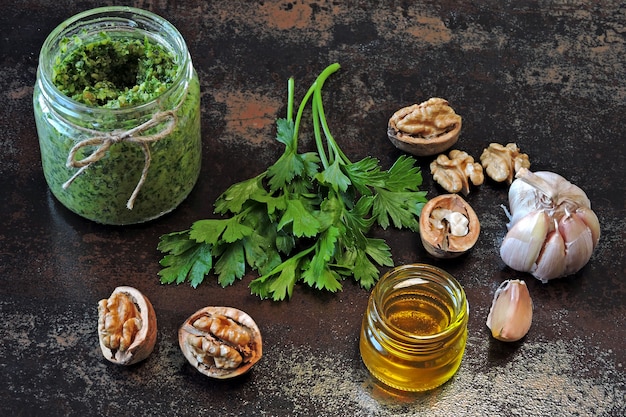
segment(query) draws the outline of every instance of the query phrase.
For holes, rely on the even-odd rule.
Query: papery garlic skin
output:
[[[516,270],[530,273],[542,282],[574,274],[587,264],[600,238],[600,226],[598,218],[591,209],[591,204],[584,191],[557,174],[545,171],[533,173],[523,167],[517,175],[509,190],[510,221],[507,225],[509,230],[502,243],[500,253],[502,260],[510,267]]]
[[[516,280],[507,280],[502,283],[495,293],[487,319],[486,324],[495,339],[507,342],[512,342],[517,341],[524,337],[528,332],[532,324],[533,306],[529,291],[524,281]]]

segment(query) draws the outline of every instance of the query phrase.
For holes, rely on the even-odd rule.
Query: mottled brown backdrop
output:
[[[220,416],[623,416],[626,412],[626,337],[625,194],[626,4],[618,1],[567,0],[553,1],[131,1],[5,0],[0,5],[0,194],[0,374],[0,414],[20,416]],[[529,276],[506,268],[497,252],[505,232],[507,187],[488,181],[466,197],[480,218],[482,229],[478,244],[467,256],[446,262],[429,259],[415,232],[375,230],[390,243],[396,264],[426,261],[450,271],[464,285],[471,307],[467,352],[457,376],[427,395],[403,395],[386,391],[370,379],[358,354],[358,333],[369,292],[346,280],[342,293],[327,294],[298,285],[290,302],[261,301],[248,292],[249,275],[231,287],[221,288],[212,275],[199,287],[160,285],[158,277],[160,253],[155,249],[160,235],[189,227],[194,220],[212,216],[212,201],[232,183],[259,174],[281,154],[281,145],[274,140],[274,121],[285,114],[287,78],[295,76],[298,98],[326,65],[338,61],[343,68],[326,83],[324,98],[329,125],[340,145],[354,161],[371,154],[387,167],[401,154],[386,138],[387,119],[399,108],[436,96],[446,98],[465,122],[457,146],[477,158],[489,142],[516,142],[530,157],[533,170],[555,171],[586,190],[602,226],[602,238],[588,265],[574,276],[544,285]],[[51,30],[71,15],[95,6],[125,3],[157,12],[178,27],[188,43],[202,86],[203,170],[194,192],[174,213],[146,225],[120,228],[100,226],[72,215],[52,198],[43,177],[31,101],[40,46]],[[246,311],[258,322],[264,337],[264,358],[245,377],[227,382],[209,380],[188,365],[176,342],[177,327],[194,311],[208,305],[229,305]],[[116,367],[103,359],[97,344],[97,303],[119,285],[134,285],[150,298],[156,309],[159,327],[157,345],[150,359],[129,368]],[[493,293],[504,279],[526,279],[535,304],[535,319],[527,338],[509,345],[491,339],[485,321]],[[419,158],[429,198],[443,192],[429,176],[429,158]],[[311,146],[310,125],[303,137],[303,147]]]

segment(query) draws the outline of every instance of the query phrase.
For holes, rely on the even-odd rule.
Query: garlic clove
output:
[[[500,254],[503,261],[511,268],[520,271],[530,271],[538,258],[549,230],[549,216],[543,211],[535,211],[530,213],[513,225],[503,240],[500,250]]]
[[[559,222],[559,230],[563,236],[566,246],[565,260],[566,264],[564,275],[570,275],[580,270],[590,259],[594,248],[592,232],[583,221],[577,216],[564,216]]]
[[[507,225],[509,229],[522,218],[530,213],[542,209],[539,203],[540,199],[539,194],[535,188],[521,180],[516,180],[510,185],[508,196],[510,212],[509,221]]]
[[[566,266],[566,259],[565,255],[566,249],[564,240],[560,233],[556,230],[550,232],[547,238],[543,249],[536,262],[536,268],[530,271],[534,277],[545,283],[553,277],[563,276]]]
[[[494,338],[501,341],[510,342],[518,341],[526,335],[531,327],[533,311],[533,306],[529,291],[524,281],[518,280],[507,280],[502,283],[495,293],[491,308],[487,318],[486,325],[491,331]]]
[[[577,216],[583,221],[590,230],[592,234],[592,239],[594,249],[598,244],[601,232],[599,220],[597,216],[594,211],[589,208],[584,207],[580,207],[576,210],[575,215]]]

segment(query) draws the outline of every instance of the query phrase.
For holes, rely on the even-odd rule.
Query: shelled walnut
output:
[[[517,172],[522,168],[530,168],[530,162],[527,154],[523,154],[515,143],[509,143],[505,146],[497,143],[491,143],[488,147],[483,150],[480,159],[481,163],[485,170],[486,174],[496,182],[501,182],[505,181],[509,184],[511,184]]]
[[[437,258],[456,258],[469,250],[476,244],[480,231],[480,225],[477,215],[471,207],[463,198],[456,194],[444,194],[429,200],[422,209],[420,217],[420,226],[419,231],[422,244],[429,254]]]
[[[484,181],[483,167],[478,163],[469,155],[466,152],[455,149],[449,152],[449,157],[441,153],[430,165],[430,169],[434,179],[438,183],[447,191],[451,193],[456,193],[461,192],[466,196],[470,191],[469,186],[470,180],[473,185],[481,185]]]
[[[105,358],[114,363],[122,365],[130,365],[146,359],[151,353],[155,345],[157,332],[156,314],[150,301],[139,291],[132,287],[122,286],[116,288],[108,299],[99,300],[98,309],[98,332],[100,347]]]
[[[229,307],[206,307],[196,312],[186,320],[179,330],[179,345],[188,362],[200,372],[210,377],[221,379],[231,378],[247,372],[262,356],[262,340],[259,328],[250,316],[241,310]]]
[[[430,98],[429,100],[400,109],[393,114],[388,123],[388,136],[390,140],[397,148],[415,155],[424,156],[435,155],[448,149],[457,142],[462,124],[462,118],[451,108],[446,100],[441,98]]]

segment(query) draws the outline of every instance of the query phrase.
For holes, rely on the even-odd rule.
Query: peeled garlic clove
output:
[[[535,277],[545,283],[548,281],[545,277],[561,276],[564,272],[566,268],[566,249],[564,240],[560,233],[556,230],[550,233],[547,238],[542,251],[539,256],[536,262],[536,268],[530,271]]]
[[[110,297],[99,302],[98,307],[98,332],[100,348],[105,358],[111,362],[122,365],[130,365],[146,359],[152,352],[156,342],[157,330],[156,315],[153,307],[148,298],[135,288],[126,286],[122,286],[114,289]]]
[[[519,340],[527,334],[531,326],[533,310],[533,306],[528,289],[524,281],[516,280],[508,280],[503,282],[496,291],[489,314],[488,315],[486,325],[491,331],[493,337],[499,340],[507,342],[511,342]]]
[[[548,215],[543,211],[535,211],[530,213],[515,223],[506,235],[500,249],[500,254],[503,261],[511,268],[520,271],[530,271],[538,258],[549,230],[550,222]]]

